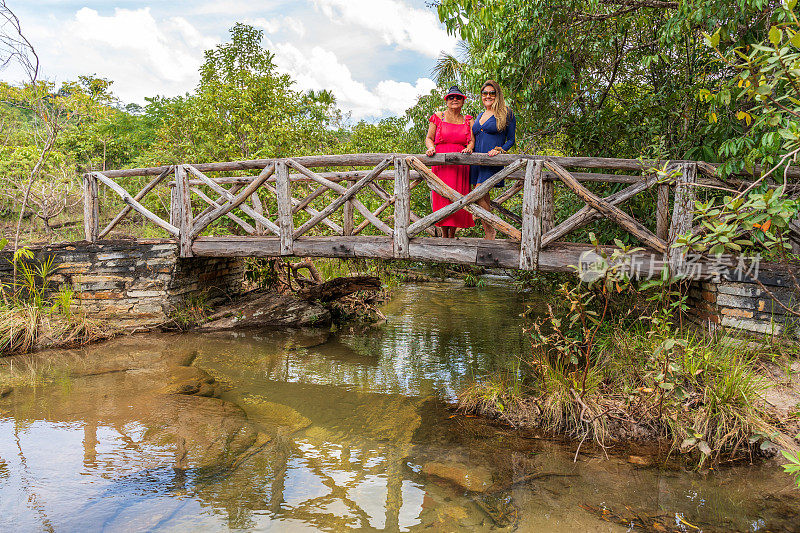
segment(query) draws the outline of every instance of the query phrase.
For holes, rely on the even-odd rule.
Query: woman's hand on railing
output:
[[[502,153],[500,149],[496,148],[494,148],[487,153],[488,156],[492,157]]]
[[[426,156],[431,157],[436,153],[435,148],[436,147],[430,147],[425,151]]]
[[[461,153],[468,154],[472,154],[473,152],[473,148],[469,147],[465,147],[461,152]]]

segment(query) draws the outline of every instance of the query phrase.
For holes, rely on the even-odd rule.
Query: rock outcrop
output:
[[[237,301],[227,305],[209,317],[209,321],[198,328],[203,331],[209,331],[239,328],[275,327],[306,327],[311,326],[328,327],[331,322],[331,314],[326,308],[300,299],[290,295],[271,293],[252,293]]]

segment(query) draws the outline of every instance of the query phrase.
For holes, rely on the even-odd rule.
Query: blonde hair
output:
[[[498,131],[502,131],[506,129],[510,109],[506,106],[501,88],[497,82],[493,80],[487,80],[481,87],[481,93],[487,86],[491,86],[496,91],[495,100],[492,106],[496,121]]]

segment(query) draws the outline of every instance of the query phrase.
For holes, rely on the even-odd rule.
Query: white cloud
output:
[[[336,23],[358,26],[360,31],[378,32],[386,44],[418,52],[433,58],[438,57],[441,51],[453,53],[457,40],[447,34],[432,11],[414,8],[399,0],[313,0],[315,7]]]
[[[274,34],[279,32],[284,29],[288,30],[301,37],[305,37],[306,30],[302,21],[290,16],[282,16],[269,19],[261,17],[247,20],[247,23],[253,26],[262,28],[269,34]]]
[[[172,96],[192,90],[198,79],[198,71],[203,59],[203,51],[216,45],[218,40],[203,35],[189,21],[179,16],[156,21],[148,8],[133,10],[115,9],[113,15],[103,17],[95,10],[83,7],[73,17],[59,23],[52,17],[41,20],[38,25],[28,25],[40,56],[44,74],[61,80],[74,79],[81,74],[94,74],[116,81],[112,89],[125,102],[143,102],[143,97],[161,94]]]
[[[290,75],[297,83],[297,88],[303,90],[316,90],[325,89],[333,92],[341,109],[351,112],[354,119],[380,116],[387,113],[401,114],[415,103],[417,98],[435,88],[435,82],[426,78],[417,79],[415,86],[409,83],[386,80],[379,82],[373,91],[369,90],[365,84],[354,79],[349,68],[339,60],[333,52],[317,46],[305,53],[290,43],[270,43],[270,47],[276,51],[276,63],[279,68]]]
[[[40,57],[43,76],[55,81],[72,80],[83,74],[95,74],[114,81],[113,90],[125,102],[143,103],[145,97],[157,95],[172,96],[192,91],[197,84],[204,51],[229,38],[227,31],[237,19],[264,29],[267,36],[265,46],[275,53],[278,66],[296,80],[298,89],[328,89],[334,93],[341,108],[352,113],[355,119],[401,114],[434,85],[425,75],[430,66],[430,57],[436,57],[442,49],[451,50],[455,42],[441,28],[432,10],[411,7],[411,0],[204,0],[187,9],[165,2],[138,9],[94,9],[83,7],[50,9],[32,0],[21,20]],[[0,79],[19,82],[23,77],[18,68],[12,67],[0,72]]]
[[[375,93],[384,104],[386,109],[395,114],[401,115],[405,110],[415,105],[419,96],[427,94],[432,90],[436,89],[436,83],[432,80],[428,78],[418,78],[415,85],[405,82],[399,82],[392,80],[386,80],[379,82],[375,89]]]
[[[239,15],[265,9],[265,6],[260,5],[252,0],[212,0],[199,5],[193,12],[201,15],[226,15],[230,18],[230,15]]]

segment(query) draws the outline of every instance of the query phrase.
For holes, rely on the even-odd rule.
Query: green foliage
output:
[[[555,134],[567,153],[625,157],[649,155],[655,146],[670,160],[686,156],[715,161],[720,143],[742,131],[734,121],[718,122],[707,128],[710,102],[696,96],[703,91],[715,93],[728,68],[714,61],[715,54],[697,36],[700,31],[712,32],[720,27],[726,43],[736,47],[759,41],[764,37],[764,22],[782,16],[768,0],[702,0],[665,7],[642,2],[629,5],[591,0],[475,2],[471,0],[442,0],[437,7],[439,16],[450,32],[466,41],[467,57],[457,72],[474,90],[487,78],[497,79],[508,91],[509,98],[517,113],[521,140],[526,148],[542,145]]]
[[[789,225],[797,216],[800,209],[800,201],[787,197],[782,186],[776,189],[761,187],[747,193],[734,196],[725,196],[721,199],[712,198],[705,202],[697,201],[695,207],[695,223],[699,223],[705,231],[679,236],[674,246],[690,246],[693,250],[712,254],[739,253],[746,249],[754,249],[775,255],[782,249],[792,249],[785,235]]]
[[[783,466],[785,472],[793,476],[799,489],[800,487],[800,451],[793,455],[786,451],[782,450],[782,454],[789,463],[784,465]]]
[[[708,132],[723,130],[718,151],[726,163],[722,168],[723,173],[738,171],[758,163],[767,168],[787,162],[788,157],[781,157],[782,153],[796,153],[800,143],[800,35],[800,24],[796,12],[796,1],[783,1],[762,24],[756,39],[745,42],[731,40],[727,26],[720,26],[712,32],[704,33],[704,40],[709,49],[713,49],[718,57],[718,67],[732,72],[716,87],[698,92],[698,98],[710,104]]]
[[[275,288],[279,280],[279,274],[276,265],[277,259],[251,258],[247,258],[245,266],[245,279],[258,288],[262,290],[267,290]]]

